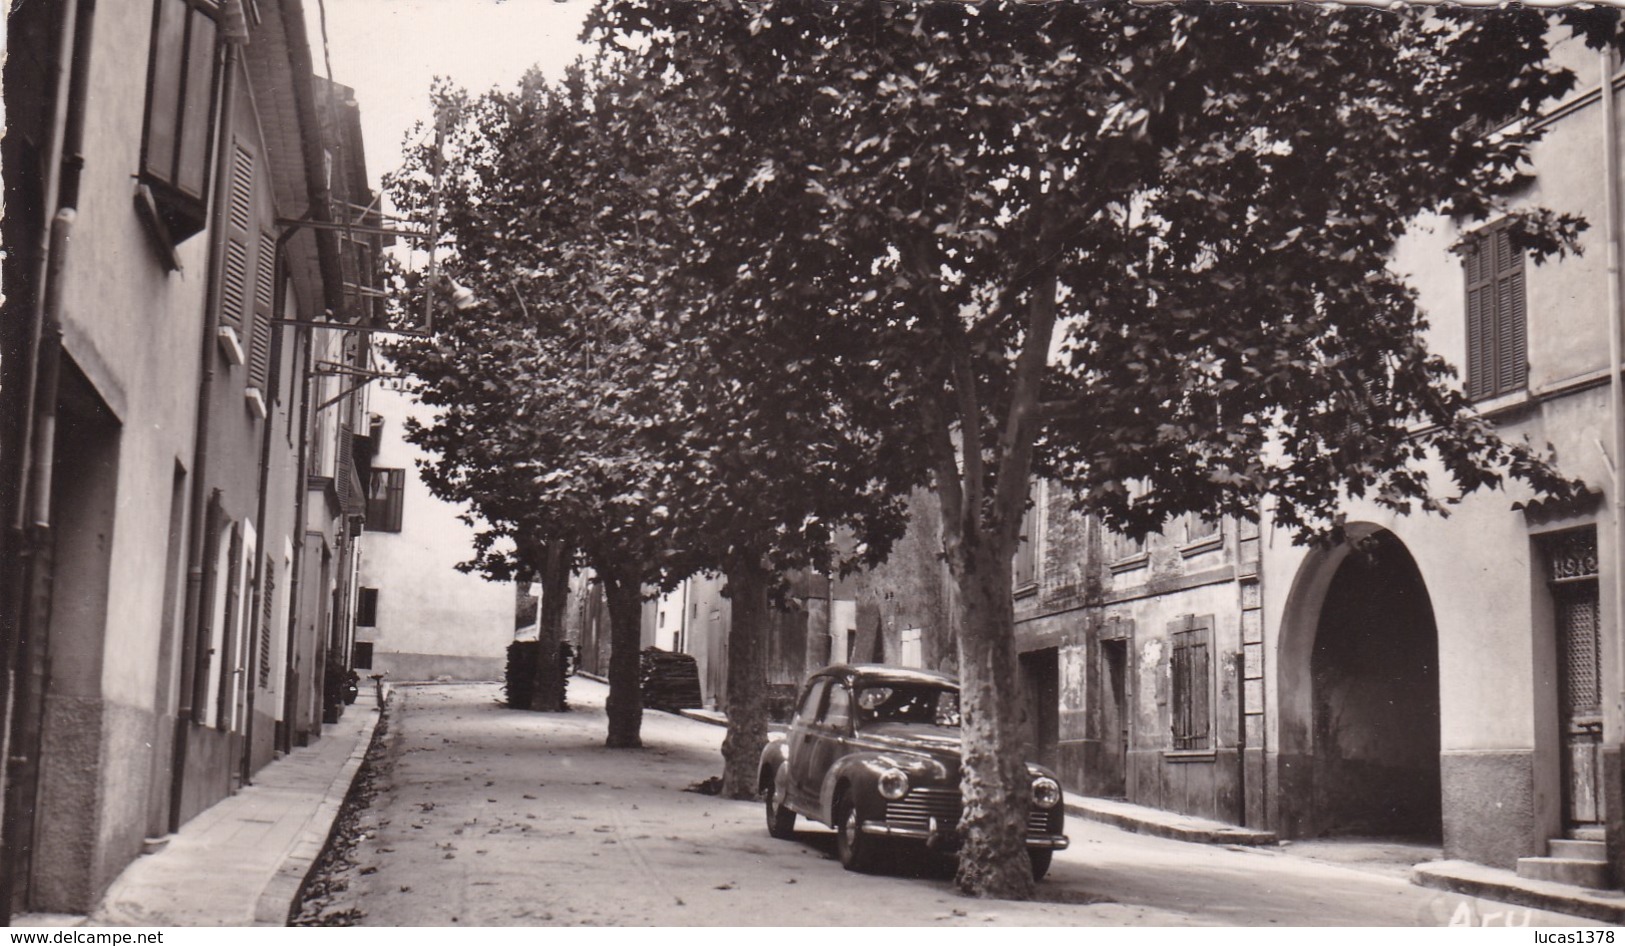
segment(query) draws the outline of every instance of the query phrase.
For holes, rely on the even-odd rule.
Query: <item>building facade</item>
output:
[[[385,383],[372,393],[370,427],[376,445],[355,616],[355,659],[358,672],[386,673],[392,681],[502,680],[507,647],[515,639],[516,609],[515,585],[456,570],[473,548],[473,528],[460,520],[461,508],[435,498],[418,474],[417,462],[424,454],[404,440],[404,429],[415,403],[397,384]],[[534,610],[527,618],[534,625]]]
[[[0,562],[0,629],[5,663],[3,893],[8,911],[86,912],[148,839],[164,836],[246,783],[281,750],[320,734],[297,694],[321,693],[318,664],[302,660],[327,590],[300,583],[307,462],[313,453],[340,446],[338,434],[312,425],[319,412],[308,387],[315,325],[347,321],[345,279],[330,226],[348,212],[332,196],[358,181],[332,160],[344,146],[321,116],[301,3],[171,0],[109,5],[75,1],[19,5],[8,18],[4,337],[0,357],[0,507],[5,519]],[[339,573],[330,590],[349,593]],[[359,391],[340,398],[353,410]]]
[[[1430,347],[1459,367],[1464,389],[1505,438],[1550,446],[1564,474],[1583,479],[1595,492],[1563,508],[1538,502],[1517,486],[1467,496],[1448,517],[1403,517],[1351,502],[1348,516],[1363,553],[1301,549],[1277,539],[1263,547],[1263,632],[1255,662],[1267,729],[1266,768],[1280,786],[1269,798],[1269,819],[1288,835],[1380,827],[1441,837],[1444,854],[1544,877],[1549,853],[1611,860],[1612,871],[1592,870],[1588,883],[1616,885],[1621,878],[1621,693],[1625,691],[1619,596],[1621,431],[1619,339],[1622,315],[1617,275],[1608,272],[1619,245],[1619,75],[1612,65],[1574,48],[1578,90],[1548,114],[1546,136],[1531,155],[1534,180],[1521,201],[1588,218],[1582,253],[1537,266],[1512,247],[1502,221],[1420,220],[1401,246],[1394,265],[1410,275],[1431,323]]]
[[[1016,639],[1029,706],[1030,751],[1062,772],[1070,790],[1273,831],[1283,838],[1338,836],[1405,838],[1439,846],[1443,855],[1567,883],[1616,888],[1625,877],[1625,777],[1619,757],[1625,734],[1625,663],[1620,590],[1622,430],[1621,285],[1608,260],[1621,258],[1619,71],[1572,40],[1557,49],[1580,78],[1573,93],[1548,111],[1522,204],[1586,217],[1581,252],[1537,266],[1511,245],[1504,220],[1416,220],[1392,261],[1419,293],[1432,350],[1457,366],[1463,389],[1503,438],[1550,447],[1561,470],[1592,488],[1578,503],[1544,504],[1517,483],[1464,496],[1448,515],[1402,515],[1357,500],[1346,503],[1350,541],[1330,549],[1298,546],[1271,522],[1267,498],[1256,522],[1182,517],[1142,543],[1131,542],[1074,513],[1057,489],[1038,483],[1015,568]],[[911,532],[885,566],[844,584],[855,603],[855,657],[938,667],[951,662],[954,611],[940,561],[934,502],[918,499]]]

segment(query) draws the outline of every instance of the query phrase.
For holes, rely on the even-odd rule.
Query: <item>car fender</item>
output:
[[[874,751],[854,753],[844,756],[831,766],[821,785],[820,810],[824,823],[833,824],[836,799],[844,783],[864,820],[884,820],[886,803],[879,793],[877,783],[881,773],[889,769],[901,769],[917,780],[927,781],[941,777],[944,771],[943,765],[927,756],[908,753]]]
[[[781,786],[783,781],[783,773],[787,766],[788,759],[785,740],[778,734],[773,734],[778,738],[771,738],[760,755],[758,771],[758,790],[769,788],[768,777],[770,773],[778,772]]]
[[[872,754],[856,754],[845,756],[837,760],[826,773],[821,785],[819,809],[820,815],[819,820],[828,825],[834,825],[836,797],[844,790],[859,807],[860,815],[866,818],[875,818],[875,803],[880,800],[875,785],[876,775],[870,763],[873,759]]]

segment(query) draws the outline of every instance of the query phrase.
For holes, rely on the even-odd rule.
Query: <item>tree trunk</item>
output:
[[[641,586],[634,578],[600,572],[608,604],[611,636],[611,650],[608,675],[610,690],[607,701],[608,731],[606,746],[610,748],[636,748],[642,746],[640,734],[642,713],[640,684],[641,606]]]
[[[1027,330],[1010,379],[1009,406],[993,437],[984,441],[984,410],[967,350],[956,350],[952,365],[952,401],[926,408],[935,439],[935,483],[942,511],[943,547],[959,605],[959,675],[961,679],[963,838],[956,883],[962,892],[975,896],[1025,900],[1033,897],[1034,881],[1024,839],[1032,785],[1023,756],[1026,716],[1014,636],[1012,561],[1028,496],[1034,444],[1038,429],[1038,395],[1055,322],[1058,285],[1051,253],[1028,293]],[[957,426],[957,449],[951,433]]]
[[[559,712],[566,710],[563,661],[559,658],[568,589],[569,559],[563,547],[557,543],[549,543],[543,555],[543,565],[540,580],[542,592],[538,623],[538,658],[535,665],[530,709],[534,711]]]
[[[727,643],[727,684],[725,709],[728,725],[722,748],[724,761],[723,794],[729,798],[748,799],[757,797],[758,762],[767,741],[766,652],[769,613],[767,572],[756,561],[731,565],[727,571],[727,583],[730,600],[730,624]]]
[[[1032,784],[1022,752],[1026,710],[1018,681],[1019,663],[1014,641],[1010,562],[999,554],[998,544],[970,541],[950,550],[950,569],[959,591],[962,620],[959,637],[963,755],[961,781],[964,809],[960,824],[965,836],[955,882],[961,891],[974,896],[1030,900],[1035,886],[1024,844]]]

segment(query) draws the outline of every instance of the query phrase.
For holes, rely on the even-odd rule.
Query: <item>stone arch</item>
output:
[[[1373,523],[1355,523],[1348,528],[1349,541],[1333,548],[1311,550],[1300,566],[1284,608],[1277,663],[1278,744],[1277,749],[1278,828],[1285,837],[1352,834],[1437,838],[1440,832],[1438,639],[1430,598],[1416,562],[1397,535]]]

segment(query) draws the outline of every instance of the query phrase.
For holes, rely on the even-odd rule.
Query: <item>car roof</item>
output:
[[[958,680],[953,674],[924,669],[873,664],[846,665],[837,663],[820,671],[814,676],[825,676],[841,678],[852,682],[873,683],[909,683],[958,687]]]

